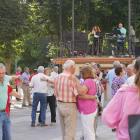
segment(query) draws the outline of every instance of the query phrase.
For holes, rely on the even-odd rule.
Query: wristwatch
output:
[[[48,83],[48,78],[47,81]]]

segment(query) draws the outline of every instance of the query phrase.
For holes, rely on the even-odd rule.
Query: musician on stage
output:
[[[94,55],[97,55],[97,51],[98,49],[97,50],[98,46],[98,42],[99,36],[95,34],[97,33],[95,32],[101,32],[100,28],[98,27],[100,26],[95,25],[92,29],[92,35],[94,35],[94,41],[93,39],[94,43]],[[100,46],[99,48],[99,54],[100,52]],[[97,48],[96,49],[96,47],[97,47]]]
[[[122,34],[117,36],[122,39],[121,40],[119,39],[117,41],[117,46],[118,56],[120,52],[120,47],[122,47],[122,54],[126,53],[124,51],[124,42],[123,38],[127,37],[126,36],[126,29],[124,28],[122,23],[119,23],[119,28],[116,30],[120,30],[121,33]]]

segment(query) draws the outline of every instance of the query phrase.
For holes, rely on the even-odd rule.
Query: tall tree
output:
[[[15,39],[19,38],[24,33],[28,31],[29,30],[28,25],[27,18],[28,20],[28,9],[27,5],[24,4],[17,0],[16,1],[6,0],[1,0],[0,3],[0,49],[2,50],[0,53],[0,55],[5,62],[6,62],[6,66],[8,74],[10,74],[11,63],[11,59],[16,56],[19,51],[17,47],[16,49],[15,43],[16,45]]]

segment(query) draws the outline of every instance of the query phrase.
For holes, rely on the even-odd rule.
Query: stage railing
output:
[[[98,39],[98,41],[91,43],[88,41],[81,41],[83,40],[75,41],[74,44],[74,50],[72,48],[72,43],[71,41],[65,42],[61,42],[60,45],[62,52],[61,51],[62,56],[60,57],[72,57],[82,56],[84,57],[88,55],[93,56],[97,56],[95,55],[101,56],[105,55],[109,56],[116,55],[120,56],[124,56],[128,57],[129,55],[128,44],[128,40],[126,39],[121,42],[125,42],[124,43],[124,51],[121,43],[118,45],[118,43],[117,39],[108,39],[104,38],[106,39]],[[139,41],[138,39],[134,41],[133,40],[131,45],[133,45],[135,47]],[[117,45],[118,46],[119,46],[120,52],[118,55]],[[134,53],[132,50],[131,53]],[[72,51],[73,53],[74,51],[74,56],[73,55]]]

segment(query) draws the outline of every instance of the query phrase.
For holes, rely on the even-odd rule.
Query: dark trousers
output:
[[[97,107],[100,109],[98,109],[98,113],[102,112],[101,111],[101,108]],[[98,98],[101,103],[101,97],[102,95],[98,97]]]
[[[16,85],[16,92],[18,92],[18,87]],[[20,100],[18,98],[15,99]]]
[[[124,53],[124,42],[117,42],[117,50],[119,55],[120,49],[122,46],[122,53]]]
[[[97,55],[98,41],[98,38],[95,38],[94,36],[94,55]]]
[[[51,122],[56,122],[56,107],[55,106],[56,98],[53,94],[53,96],[47,96],[47,103],[49,103],[51,114]],[[40,112],[40,116],[39,114],[38,122],[41,122],[41,117],[40,119],[41,114],[41,110]]]

